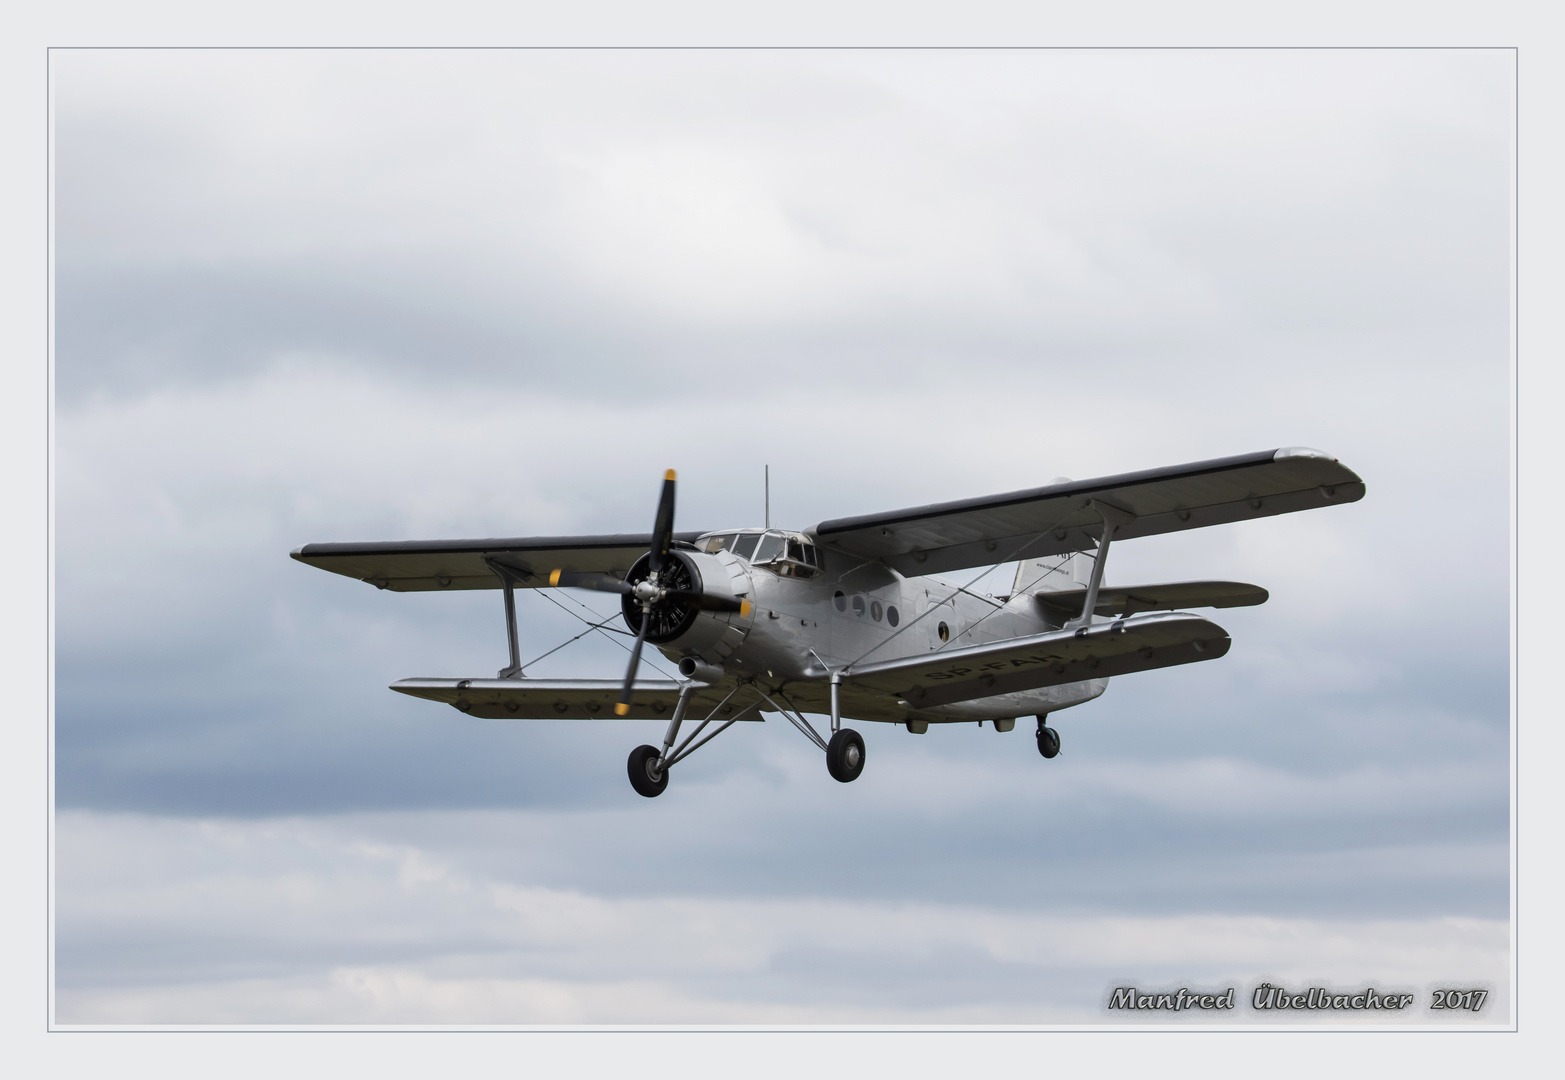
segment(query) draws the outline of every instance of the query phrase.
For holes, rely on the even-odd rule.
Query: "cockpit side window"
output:
[[[798,539],[789,537],[787,540],[787,554],[788,558],[803,562],[805,561],[804,552],[804,547]]]
[[[764,533],[761,538],[752,561],[758,564],[768,562],[782,553],[783,549],[783,538],[775,533]]]
[[[734,538],[734,534],[723,534],[709,537],[702,541],[699,546],[702,551],[713,554],[727,549]]]

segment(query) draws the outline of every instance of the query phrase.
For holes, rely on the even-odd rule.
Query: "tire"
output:
[[[826,756],[828,769],[831,776],[839,782],[846,783],[853,781],[861,774],[865,761],[865,749],[863,740],[857,732],[851,729],[843,728],[833,735],[829,743]]]
[[[660,749],[647,745],[637,746],[630,754],[627,765],[630,783],[637,793],[648,798],[656,797],[666,789],[668,782],[668,771],[654,772],[654,767],[661,753]]]
[[[1037,733],[1037,743],[1039,752],[1045,759],[1052,759],[1060,753],[1060,736],[1056,730],[1047,726],[1040,726]]]

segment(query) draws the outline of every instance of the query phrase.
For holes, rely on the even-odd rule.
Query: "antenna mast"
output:
[[[769,463],[765,467],[765,518],[764,516],[766,530],[770,528],[769,499]]]

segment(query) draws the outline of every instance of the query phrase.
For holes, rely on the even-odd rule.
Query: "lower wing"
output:
[[[622,688],[621,680],[593,680],[407,678],[391,684],[391,689],[417,697],[447,703],[472,716],[491,719],[589,719],[614,718],[614,708]],[[627,719],[670,718],[684,683],[668,680],[636,680]],[[696,684],[687,704],[687,716],[699,708],[706,712],[721,704],[729,688]],[[739,703],[729,702],[726,708],[732,712],[751,702],[748,698]],[[719,709],[718,719],[730,714]]]
[[[1182,612],[1139,615],[1078,630],[1063,630],[853,667],[843,677],[855,687],[891,694],[915,709],[1213,659],[1224,656],[1232,642],[1223,628],[1199,616]]]

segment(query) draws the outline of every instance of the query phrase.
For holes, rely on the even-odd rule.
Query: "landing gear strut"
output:
[[[761,696],[786,718],[817,747],[825,751],[829,774],[839,782],[847,783],[856,779],[863,770],[865,759],[865,746],[862,737],[854,730],[841,727],[840,704],[838,693],[838,676],[833,674],[831,687],[832,699],[832,734],[829,742],[821,737],[790,702],[781,694],[776,695],[790,708],[784,708],[762,692]]]
[[[630,753],[627,765],[630,782],[638,794],[648,798],[660,795],[667,788],[669,768],[756,709],[759,700],[737,711],[729,710],[731,715],[703,737],[702,733],[740,690],[738,685],[714,707],[695,729],[678,747],[674,747],[689,699],[697,684],[690,682],[683,685],[661,749],[642,744]]]
[[[1038,715],[1038,723],[1036,737],[1039,752],[1045,759],[1052,759],[1060,753],[1060,737],[1058,732],[1045,724],[1047,714]]]

